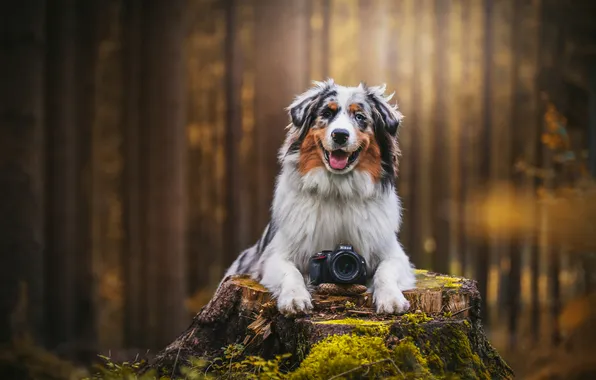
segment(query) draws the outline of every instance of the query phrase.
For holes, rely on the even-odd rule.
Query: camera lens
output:
[[[348,282],[352,281],[358,277],[361,268],[361,264],[356,256],[351,252],[339,252],[334,258],[330,266],[330,272],[337,282]]]

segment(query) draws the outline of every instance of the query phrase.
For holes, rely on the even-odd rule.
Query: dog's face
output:
[[[396,136],[403,115],[395,108],[388,103],[392,96],[384,96],[384,87],[367,87],[362,84],[357,87],[341,87],[331,80],[324,82],[316,82],[314,87],[297,97],[288,109],[292,120],[288,136],[285,155],[298,154],[298,169],[303,176],[314,169],[323,168],[336,175],[346,175],[353,171],[367,171],[374,182],[393,181],[396,171],[398,150]]]

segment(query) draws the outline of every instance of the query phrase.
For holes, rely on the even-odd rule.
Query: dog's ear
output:
[[[304,127],[308,127],[314,121],[316,110],[316,105],[321,96],[329,90],[333,84],[333,80],[330,79],[324,82],[313,82],[315,85],[305,92],[297,96],[287,109],[289,113],[292,123],[296,128],[301,129]]]
[[[370,87],[365,88],[365,89],[373,107],[375,118],[375,123],[380,123],[385,130],[392,136],[396,136],[398,130],[401,124],[403,117],[402,113],[398,110],[397,106],[392,106],[389,102],[392,98],[394,94],[393,93],[387,96],[384,95],[385,85],[380,86]]]

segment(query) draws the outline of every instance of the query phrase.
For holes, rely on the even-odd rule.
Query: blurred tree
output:
[[[47,198],[46,209],[46,255],[46,299],[48,344],[53,348],[60,343],[68,342],[74,338],[74,325],[75,319],[74,304],[76,257],[79,253],[77,243],[80,233],[79,229],[77,188],[79,183],[77,142],[78,132],[76,117],[76,95],[75,91],[76,75],[76,20],[75,0],[49,0],[47,22],[47,50],[46,111],[47,129],[46,144],[47,161],[46,194]]]
[[[75,322],[75,332],[78,338],[84,342],[95,351],[95,346],[97,335],[96,327],[95,290],[91,228],[92,196],[91,176],[92,156],[92,128],[95,112],[96,65],[98,52],[99,20],[99,11],[101,2],[94,0],[78,0],[77,5],[77,65],[76,96],[78,102],[76,106],[76,118],[78,126],[78,163],[79,181],[77,185],[79,235],[78,240],[78,254],[75,259],[76,276],[75,307],[77,318]]]
[[[296,94],[306,90],[308,83],[307,73],[308,67],[302,61],[307,55],[308,22],[307,5],[305,0],[262,0],[255,3],[255,41],[256,73],[255,84],[256,88],[255,105],[257,168],[259,202],[255,220],[255,227],[262,230],[268,222],[270,206],[273,198],[275,177],[279,171],[276,154],[283,141],[285,134],[285,128],[289,123],[289,118],[285,110]]]
[[[143,318],[147,318],[146,347],[152,348],[165,345],[182,330],[187,322],[184,307],[186,288],[184,260],[185,256],[186,208],[186,157],[184,52],[186,1],[174,0],[166,2],[146,2],[142,10],[140,60],[139,125],[142,129],[139,141],[141,175],[145,178],[138,190],[145,193],[140,199],[140,208],[143,212],[140,235],[144,242],[143,256],[146,282],[142,283],[146,290],[147,313]]]
[[[357,68],[351,68],[358,70],[359,80],[363,81],[369,85],[376,85],[387,84],[388,78],[388,69],[389,63],[386,57],[389,49],[387,48],[389,40],[389,15],[388,11],[389,1],[385,0],[367,1],[369,0],[360,0],[358,3],[358,16],[361,22],[358,32],[359,38],[359,49],[360,51]],[[388,88],[389,93],[394,90]],[[373,24],[376,27],[368,27]]]
[[[45,0],[27,0],[19,2],[2,2],[0,9],[0,104],[0,216],[0,305],[0,344],[9,341],[17,334],[31,333],[34,338],[40,338],[43,313],[43,283],[44,279],[43,234],[43,192],[44,170],[43,164],[44,142],[44,87]]]
[[[222,264],[230,259],[226,257],[230,249],[224,245],[237,239],[242,222],[240,212],[246,210],[254,202],[238,202],[233,210],[226,206],[226,196],[233,194],[242,195],[247,193],[240,189],[247,177],[240,175],[244,171],[238,170],[233,174],[235,183],[233,188],[227,187],[229,164],[236,166],[241,162],[234,158],[238,152],[227,150],[226,145],[233,137],[227,133],[228,128],[227,119],[229,115],[226,102],[229,70],[226,63],[227,35],[226,14],[229,10],[227,1],[193,0],[188,3],[187,12],[192,15],[185,48],[187,83],[186,87],[188,108],[186,114],[188,141],[188,177],[187,186],[189,193],[186,265],[188,281],[187,287],[193,298],[187,304],[188,311],[194,310],[195,306],[208,301],[223,272]],[[238,17],[250,3],[237,3],[234,11]],[[235,224],[224,226],[227,213],[235,213]],[[245,58],[236,54],[233,65],[239,65]]]
[[[103,347],[117,347],[122,341],[123,295],[121,261],[123,246],[122,207],[122,172],[123,160],[121,148],[123,138],[122,125],[123,102],[122,43],[122,3],[118,0],[100,1],[97,16],[100,21],[98,27],[98,55],[95,64],[95,88],[93,92],[95,113],[93,120],[91,184],[93,190],[91,194],[91,221],[92,239],[95,295],[94,300],[97,310],[98,344]]]
[[[240,9],[238,0],[226,0],[226,38],[225,42],[226,88],[226,140],[224,148],[226,152],[226,187],[225,222],[223,230],[224,238],[224,250],[223,267],[226,268],[231,264],[242,249],[247,238],[240,235],[240,230],[238,224],[239,216],[247,213],[250,205],[241,201],[241,195],[245,188],[247,182],[243,180],[244,174],[241,169],[239,160],[240,146],[242,135],[242,106],[241,99],[242,91],[243,61],[240,31]]]
[[[449,107],[449,99],[452,95],[449,90],[449,82],[451,73],[445,73],[446,70],[450,70],[449,51],[450,34],[453,33],[454,26],[449,24],[450,2],[435,0],[434,17],[436,25],[434,31],[437,42],[436,51],[436,64],[433,68],[434,81],[436,85],[436,107],[433,114],[432,147],[433,162],[432,185],[432,209],[434,214],[432,218],[434,224],[433,232],[436,249],[434,253],[432,265],[433,270],[442,273],[449,273],[450,255],[450,234],[447,210],[449,206],[448,202],[451,195],[449,189],[450,183],[451,169],[454,165],[449,156],[449,145],[452,139],[449,138],[449,114],[458,111]]]
[[[124,276],[125,309],[124,314],[124,343],[129,346],[142,345],[146,340],[146,321],[144,317],[147,313],[146,277],[145,242],[142,225],[146,214],[145,203],[146,171],[142,170],[140,153],[142,137],[140,119],[141,110],[139,106],[140,96],[140,74],[141,59],[140,54],[141,44],[142,0],[125,0],[124,4],[123,17],[123,42],[124,46],[123,65],[125,94],[124,99],[124,204],[123,211],[124,217],[125,243],[122,265]]]
[[[47,202],[46,227],[47,241],[46,278],[47,342],[52,347],[77,340],[86,340],[85,344],[92,344],[94,324],[92,285],[93,281],[90,241],[89,208],[89,192],[84,189],[86,182],[84,176],[90,165],[90,141],[93,107],[92,91],[94,58],[97,47],[94,31],[94,1],[52,0],[48,2],[48,32],[46,98],[47,140],[47,173],[46,186]]]

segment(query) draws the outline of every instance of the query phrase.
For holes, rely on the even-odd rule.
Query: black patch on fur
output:
[[[268,224],[265,235],[261,238],[261,246],[257,253],[258,256],[261,256],[264,251],[271,241],[277,231],[277,227],[273,221],[272,221]]]
[[[368,96],[374,108],[373,117],[373,127],[376,141],[379,145],[381,154],[381,164],[383,171],[380,183],[384,186],[395,186],[395,178],[396,174],[394,156],[397,152],[394,152],[395,146],[393,141],[396,137],[396,133],[401,120],[396,119],[382,102],[373,95]]]
[[[381,121],[384,125],[384,127],[388,133],[392,136],[396,136],[398,130],[400,125],[400,120],[395,117],[390,110],[388,105],[379,100],[375,95],[369,95],[369,99],[370,99],[374,108],[378,112]]]
[[[263,238],[262,236],[261,239],[260,237],[257,243],[256,252],[261,252],[262,247],[261,249]],[[268,227],[269,226],[265,227],[268,228]]]
[[[305,122],[308,107],[308,103],[312,101],[312,98],[307,98],[297,105],[290,110],[290,114],[292,122],[296,127],[301,127]],[[301,112],[297,112],[304,109],[304,111],[300,113]]]
[[[240,273],[245,273],[245,271],[243,267],[243,264],[246,259],[246,258],[248,255],[249,249],[245,249],[240,255],[238,259],[238,264],[237,269],[236,271]]]
[[[257,256],[258,254],[259,256],[263,249],[262,244],[263,246],[264,237],[262,234],[257,243],[256,252]],[[265,235],[268,232],[270,225],[271,224],[267,224],[264,230]]]
[[[387,131],[382,128],[375,128],[375,138],[380,147],[382,172],[381,183],[384,186],[395,186],[395,172],[393,156],[394,156],[393,148],[393,144],[390,139],[391,138]]]
[[[322,90],[319,94],[307,99],[294,108],[289,111],[294,125],[298,128],[300,128],[300,133],[298,139],[291,144],[286,154],[291,154],[297,152],[300,148],[301,145],[317,117],[319,111],[327,99],[332,96],[337,96],[337,91],[329,87]],[[303,113],[304,118],[300,119],[298,115],[294,116],[296,109],[301,109],[306,102],[310,102]]]

